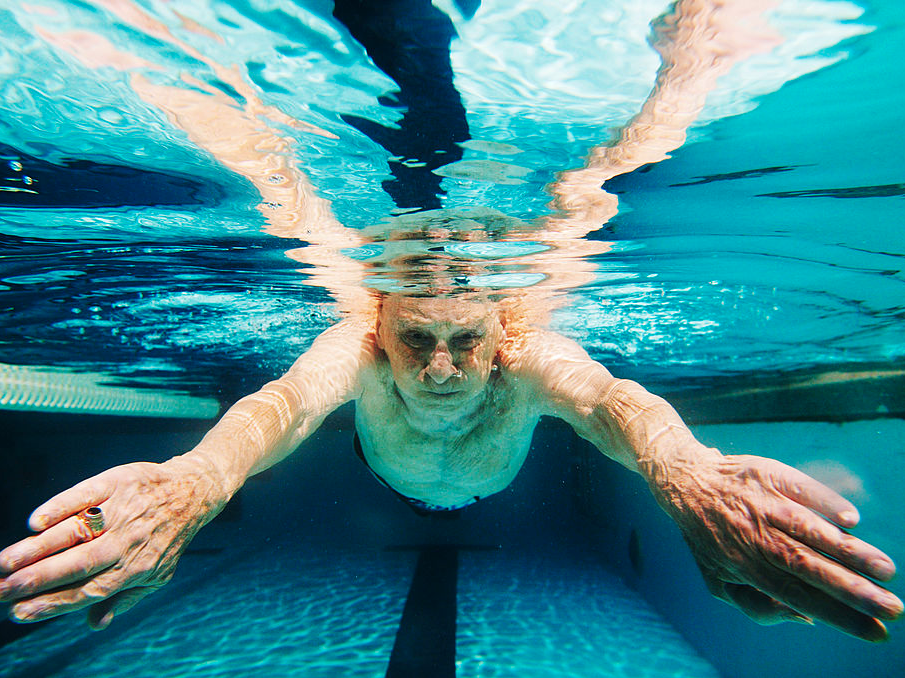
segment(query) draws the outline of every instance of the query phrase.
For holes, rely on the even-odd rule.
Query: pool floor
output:
[[[186,555],[173,582],[100,633],[90,633],[79,614],[52,621],[0,649],[0,677],[9,678],[128,676],[132,678],[251,676],[423,676],[417,661],[436,662],[430,678],[450,675],[482,677],[549,677],[715,678],[718,674],[642,598],[592,557],[566,557],[561,553],[529,553],[513,549],[408,546],[356,551],[301,543],[270,543],[240,552],[199,549]],[[441,638],[430,641],[434,624],[452,630],[448,653]],[[445,586],[453,592],[449,606],[430,600]],[[414,664],[403,662],[405,650],[416,655]],[[413,611],[423,596],[420,618]],[[422,587],[411,584],[421,576]]]

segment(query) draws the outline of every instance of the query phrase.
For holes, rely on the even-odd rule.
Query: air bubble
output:
[[[9,168],[13,171],[19,172],[23,170],[23,166],[20,162],[16,161],[9,161],[8,166],[9,164]]]
[[[28,175],[24,175],[26,176],[23,176],[22,181],[25,185],[31,185],[34,183],[34,179]]]

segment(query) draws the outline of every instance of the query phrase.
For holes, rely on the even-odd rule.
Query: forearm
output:
[[[228,499],[242,486],[247,478],[279,462],[295,450],[302,441],[316,429],[323,417],[313,417],[298,386],[283,377],[266,385],[259,391],[243,398],[233,405],[195,448],[185,454],[181,458],[198,462],[207,467],[221,489],[222,494]]]
[[[240,399],[208,433],[196,447],[182,457],[206,465],[212,475],[217,477],[227,500],[251,476],[284,459],[318,428],[325,418],[339,406],[358,397],[360,389],[359,373],[374,355],[373,334],[369,321],[343,320],[322,333],[284,376],[267,384],[257,392]]]
[[[698,442],[674,408],[665,400],[649,392],[637,383],[626,380],[612,380],[594,411],[598,429],[611,441],[612,446],[608,452],[624,465],[642,475],[655,492],[667,490],[679,476],[687,477],[686,471],[710,457],[721,456],[719,452]]]

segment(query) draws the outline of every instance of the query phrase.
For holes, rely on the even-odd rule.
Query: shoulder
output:
[[[292,381],[301,381],[312,382],[321,389],[331,387],[344,391],[348,400],[357,397],[363,373],[372,368],[378,360],[381,351],[377,348],[373,324],[359,319],[345,319],[330,327],[318,336],[307,351],[298,358],[283,378]]]
[[[558,333],[545,330],[531,329],[513,338],[508,337],[500,352],[500,366],[531,391],[544,413],[568,419],[567,414],[594,401],[616,381],[605,367],[591,358],[578,343]]]
[[[520,376],[528,377],[545,371],[554,365],[566,362],[593,362],[585,350],[576,342],[558,333],[541,329],[529,328],[507,336],[499,351],[500,364],[509,371]]]

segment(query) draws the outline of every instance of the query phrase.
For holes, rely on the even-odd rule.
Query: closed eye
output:
[[[401,334],[400,337],[405,344],[413,348],[420,349],[426,348],[432,346],[434,342],[433,337],[423,332],[417,331],[406,331]]]
[[[479,344],[483,338],[482,334],[475,332],[464,332],[454,336],[451,342],[454,347],[459,349],[466,350],[473,348]]]

